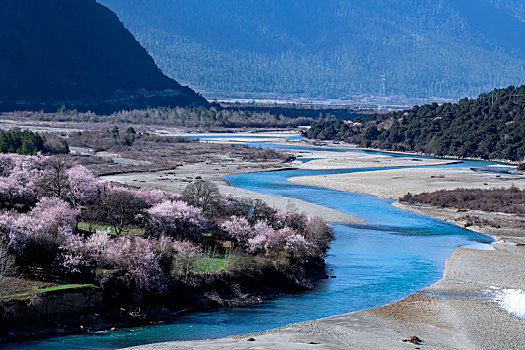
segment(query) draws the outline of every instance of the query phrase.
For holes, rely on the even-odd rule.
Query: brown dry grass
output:
[[[78,147],[87,148],[97,152],[105,151],[115,155],[115,157],[108,156],[100,157],[96,153],[92,156],[73,156],[75,161],[89,168],[97,174],[103,174],[133,171],[151,171],[172,169],[182,164],[204,162],[218,164],[239,161],[251,162],[259,164],[270,163],[281,163],[294,159],[291,154],[270,149],[258,148],[235,144],[223,144],[200,142],[196,139],[177,137],[169,137],[153,135],[139,132],[133,136],[135,140],[131,142],[125,132],[120,132],[119,137],[115,138],[109,130],[73,132],[67,140],[71,147]],[[122,158],[130,162],[119,162],[117,158]],[[47,138],[53,138],[50,134]]]
[[[399,200],[409,204],[424,204],[444,208],[453,208],[467,210],[479,210],[489,212],[498,212],[521,215],[525,215],[525,191],[514,187],[509,188],[481,189],[467,189],[461,188],[453,190],[443,190],[430,193],[423,193],[416,195],[407,194]]]

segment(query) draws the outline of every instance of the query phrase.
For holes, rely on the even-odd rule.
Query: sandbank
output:
[[[464,168],[421,168],[410,168],[372,171],[335,175],[329,175],[301,177],[292,178],[287,180],[294,183],[326,187],[338,190],[351,192],[368,193],[383,198],[397,199],[409,193],[416,194],[446,189],[467,188],[496,188],[503,187],[507,188],[513,186],[520,188],[525,188],[525,176],[518,176],[514,174],[499,174],[483,172],[477,172]]]

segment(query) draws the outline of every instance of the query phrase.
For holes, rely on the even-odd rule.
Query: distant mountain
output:
[[[82,110],[90,109],[105,113],[124,108],[140,108],[150,106],[204,105],[208,102],[192,90],[163,75],[146,51],[123,25],[112,11],[93,0],[3,0],[0,13],[0,110],[27,109],[40,109],[56,111],[61,105]]]
[[[390,113],[357,121],[357,123],[340,120],[314,122],[308,132],[308,138],[341,140],[363,146],[399,151],[418,152],[440,156],[448,155],[468,158],[503,159],[514,161],[522,160],[525,154],[525,85],[518,87],[511,86],[504,89],[495,89],[488,93],[481,94],[477,99],[461,99],[457,103],[431,104],[415,107],[409,110]]]
[[[393,95],[458,98],[464,96],[475,96],[492,88],[525,83],[525,0],[254,0],[99,0],[118,13],[123,22],[152,55],[163,71],[173,77],[206,92],[208,96],[246,97],[273,94],[328,98],[341,98],[356,94]]]

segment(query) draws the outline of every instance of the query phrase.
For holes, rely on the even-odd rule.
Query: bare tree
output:
[[[214,206],[219,196],[219,191],[218,186],[208,181],[203,181],[201,180],[194,183],[188,185],[183,192],[183,197],[185,201],[194,206],[199,207],[207,211]]]
[[[144,209],[148,206],[143,199],[138,198],[133,194],[126,190],[120,189],[115,189],[111,190],[106,190],[102,192],[94,203],[89,205],[84,212],[84,216],[90,221],[110,224],[114,228],[117,235],[121,235],[129,226],[139,225],[142,221],[141,217],[144,213]]]
[[[66,171],[72,164],[68,161],[55,157],[49,157],[43,164],[43,173],[39,180],[38,185],[39,191],[41,196],[62,198],[66,190],[68,184]]]

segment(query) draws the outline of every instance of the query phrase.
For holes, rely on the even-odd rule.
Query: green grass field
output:
[[[34,295],[56,291],[63,290],[72,290],[89,287],[98,288],[93,284],[61,284],[47,283],[36,281],[25,280],[21,279],[11,278],[6,281],[6,285],[0,287],[5,287],[10,289],[11,294],[5,295],[0,296],[0,299],[6,300],[7,299],[24,299],[29,296]]]
[[[111,235],[117,235],[114,227],[110,225],[97,224],[83,221],[80,221],[77,226],[79,230],[91,232],[102,231],[107,231]],[[123,234],[132,236],[139,235],[143,235],[146,229],[138,227],[128,227],[123,230]]]

